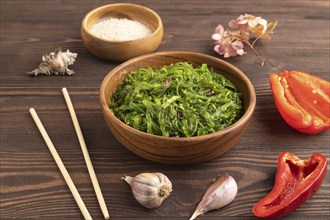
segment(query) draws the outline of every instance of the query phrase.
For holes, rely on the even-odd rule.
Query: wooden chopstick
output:
[[[87,209],[80,195],[71,178],[62,161],[47,133],[34,108],[30,108],[29,112],[34,120],[40,132],[50,151],[54,159],[64,178],[71,192],[81,211],[83,215],[86,220],[92,220],[92,218]]]
[[[100,187],[93,167],[87,148],[81,129],[72,103],[68,92],[66,88],[62,88],[62,92],[64,96],[67,105],[77,134],[81,147],[86,164],[88,169],[93,186],[100,206],[105,219],[109,219],[109,215]]]

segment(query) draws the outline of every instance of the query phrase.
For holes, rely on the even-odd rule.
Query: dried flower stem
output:
[[[244,41],[244,43],[246,43],[252,50],[258,58],[260,62],[261,67],[262,66],[264,65],[264,61],[263,58],[262,58],[254,47],[254,43],[256,42],[255,40],[252,44],[248,41]]]

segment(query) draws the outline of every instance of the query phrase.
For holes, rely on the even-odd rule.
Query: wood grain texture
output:
[[[209,162],[190,166],[178,166],[160,165],[138,158],[123,148],[115,139],[107,127],[102,115],[98,97],[100,85],[105,75],[119,63],[106,62],[91,55],[83,45],[80,36],[80,25],[85,14],[92,9],[105,4],[114,3],[120,1],[95,1],[89,0],[75,1],[47,0],[43,1],[1,0],[1,45],[0,68],[1,72],[0,149],[0,219],[83,219],[80,212],[28,111],[31,106],[35,108],[94,219],[102,219],[102,214],[92,187],[71,119],[61,92],[62,87],[68,87],[96,172],[112,219],[161,219],[172,220],[187,219],[191,215],[210,181],[216,176],[223,173],[230,173],[237,181],[239,190],[238,195],[234,202],[220,210],[208,213],[199,219],[254,219],[251,210],[254,204],[269,192],[272,188],[277,166],[277,156],[283,151],[289,151],[305,159],[315,152],[323,153],[330,161],[330,131],[312,136],[304,135],[287,126],[277,111],[272,98],[268,78],[269,72],[278,72],[284,69],[299,69],[330,80],[329,1],[286,1],[266,0],[244,1],[217,1],[213,0],[199,1],[183,1],[179,0],[167,1],[150,0],[142,1],[125,1],[144,5],[154,10],[161,16],[164,27],[164,36],[158,51],[175,50],[194,51],[217,56],[212,50],[210,36],[218,23],[226,24],[230,20],[245,12],[263,17],[269,20],[280,20],[272,41],[259,41],[255,47],[266,60],[265,66],[260,66],[251,50],[247,49],[248,54],[225,60],[239,68],[249,77],[255,88],[257,97],[257,104],[251,124],[239,143],[233,148],[220,157]],[[133,198],[129,186],[119,178],[124,175],[135,175],[141,172],[155,172],[163,172],[172,180],[174,192],[158,210],[148,210],[139,205]],[[73,67],[76,73],[73,77],[31,77],[24,73],[34,69],[40,63],[41,55],[48,53],[59,46],[78,53],[78,58]],[[328,174],[318,192],[307,203],[282,219],[328,219],[330,215],[330,175]]]

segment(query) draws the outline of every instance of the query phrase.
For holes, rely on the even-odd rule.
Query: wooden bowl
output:
[[[194,52],[184,52],[170,51],[168,52],[159,52],[141,56],[130,60],[114,68],[103,80],[100,90],[100,101],[102,106],[102,110],[107,124],[115,137],[122,145],[135,154],[143,158],[156,162],[166,164],[190,164],[208,161],[219,156],[231,148],[238,142],[248,126],[255,108],[256,102],[256,97],[253,85],[244,73],[232,65],[224,61],[214,57]],[[124,79],[128,73],[142,66],[150,66],[153,68],[159,68],[172,63],[182,62],[180,61],[188,61],[199,64],[205,63],[211,68],[227,77],[230,81],[236,85],[238,91],[242,93],[242,97],[245,113],[237,122],[223,130],[209,134],[195,137],[166,137],[149,134],[135,129],[127,125],[116,117],[109,108],[110,98],[112,94],[116,91],[117,87]]]
[[[157,13],[150,9],[140,5],[125,3],[118,3],[116,4],[108,4],[95,9],[88,13],[83,19],[81,27],[81,37],[85,46],[91,53],[100,58],[113,61],[124,61],[140,55],[150,53],[156,50],[160,45],[163,35],[163,27],[161,19]],[[112,41],[103,39],[93,35],[90,31],[91,27],[97,22],[107,18],[125,18],[131,20],[137,21],[147,26],[152,32],[152,34],[146,37],[128,41]]]

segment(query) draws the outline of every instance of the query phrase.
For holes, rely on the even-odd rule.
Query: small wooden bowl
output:
[[[160,45],[163,35],[163,28],[162,21],[158,14],[152,10],[141,5],[125,3],[118,3],[116,4],[108,4],[95,9],[88,13],[83,19],[81,27],[81,37],[85,46],[91,53],[100,58],[113,61],[124,61],[140,55],[150,53],[156,50]],[[128,41],[112,41],[103,39],[93,35],[90,31],[91,27],[97,22],[107,18],[125,18],[131,20],[137,21],[145,25],[152,30],[152,34],[146,37]]]
[[[243,72],[232,65],[224,61],[211,56],[193,52],[162,52],[154,53],[138,57],[130,60],[113,69],[103,80],[100,90],[100,101],[102,106],[102,110],[107,124],[113,134],[122,145],[132,152],[141,157],[155,162],[167,164],[190,164],[204,162],[217,157],[231,148],[238,142],[248,126],[255,108],[256,102],[256,97],[253,85]],[[223,130],[210,134],[194,137],[166,137],[149,134],[135,129],[127,125],[116,117],[109,108],[110,98],[112,94],[116,91],[117,87],[124,79],[128,73],[142,66],[149,66],[153,68],[160,68],[175,62],[188,61],[199,64],[206,63],[209,67],[222,74],[235,84],[239,92],[241,92],[245,111],[244,115],[235,123]]]

